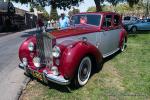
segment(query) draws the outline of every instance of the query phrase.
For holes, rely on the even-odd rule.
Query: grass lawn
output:
[[[138,32],[138,34],[134,35],[133,34],[129,35],[128,40],[128,46],[125,50],[124,52],[116,54],[108,59],[104,64],[102,69],[100,72],[93,75],[85,86],[81,88],[77,89],[70,89],[69,87],[57,85],[52,83],[49,87],[40,83],[35,80],[31,81],[23,92],[21,96],[20,100],[69,100],[81,100],[131,100],[150,100],[150,32]]]

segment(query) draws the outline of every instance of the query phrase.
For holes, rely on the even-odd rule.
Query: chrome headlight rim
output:
[[[34,57],[33,59],[33,63],[36,68],[42,67],[41,66],[41,59],[38,57]]]
[[[55,58],[59,58],[61,54],[61,52],[60,47],[56,46],[54,46],[52,52],[52,56]]]
[[[32,42],[31,41],[28,45],[28,49],[30,52],[34,51],[34,43]]]

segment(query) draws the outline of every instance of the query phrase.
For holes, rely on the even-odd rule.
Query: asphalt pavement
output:
[[[31,30],[21,31],[23,32],[18,32],[11,34],[3,36],[0,36],[0,100],[17,100],[19,96],[21,93],[22,89],[24,89],[29,80],[29,78],[24,75],[24,71],[18,67],[19,61],[20,63],[18,56],[18,51],[19,47],[24,40],[29,36],[34,34],[35,33],[35,29],[29,29]]]

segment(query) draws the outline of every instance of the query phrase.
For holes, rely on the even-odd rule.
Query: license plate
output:
[[[36,71],[32,71],[32,73],[33,77],[34,77],[40,80],[41,81],[43,81],[43,75],[40,73]]]

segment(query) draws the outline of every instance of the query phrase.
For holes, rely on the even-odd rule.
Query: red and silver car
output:
[[[110,12],[101,12],[97,13],[82,13],[74,15],[71,19],[74,24],[65,29],[55,30],[49,33],[44,32],[42,33],[38,33],[34,36],[32,36],[25,40],[21,45],[19,49],[19,57],[21,62],[19,66],[24,68],[26,74],[31,75],[46,83],[50,81],[56,83],[63,85],[67,85],[73,82],[77,87],[85,85],[88,81],[90,77],[92,70],[96,70],[100,69],[103,59],[111,55],[120,50],[123,51],[125,48],[127,40],[127,33],[122,26],[121,17],[119,14]]]

